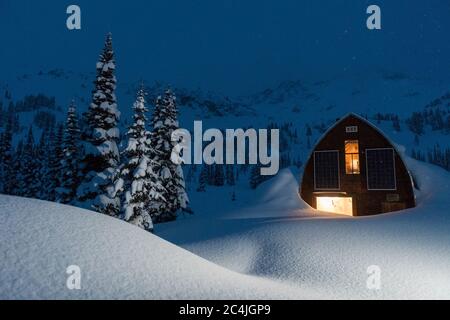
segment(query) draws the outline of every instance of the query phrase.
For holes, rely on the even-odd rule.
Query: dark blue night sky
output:
[[[0,0],[0,32],[1,36],[0,71],[2,78],[13,77],[20,73],[58,67],[78,71],[92,71],[103,43],[105,32],[113,31],[118,67],[118,77],[128,80],[144,79],[169,81],[192,87],[198,86],[238,94],[261,89],[281,80],[317,78],[347,72],[363,72],[380,68],[432,76],[450,73],[450,0],[341,1],[260,0],[256,1],[220,0],[162,0],[128,1],[84,0],[70,1]],[[78,4],[82,11],[82,31],[68,31],[65,26],[67,7],[71,4]],[[366,27],[366,7],[371,4],[378,4],[382,10],[382,31],[369,31]]]

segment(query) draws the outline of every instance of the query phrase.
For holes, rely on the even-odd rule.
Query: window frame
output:
[[[314,151],[313,157],[314,161],[313,176],[314,174],[314,190],[325,191],[337,191],[341,190],[340,177],[340,151],[338,150],[317,150],[319,151]],[[337,154],[337,163],[338,183],[338,188],[319,188],[317,187],[316,178],[316,153],[325,153],[328,152],[332,152]]]
[[[345,171],[346,175],[350,175],[353,176],[357,175],[361,175],[361,161],[359,140],[357,139],[350,139],[344,141],[344,149],[345,157],[344,155]],[[351,142],[355,143],[356,141],[358,148],[358,152],[351,152],[347,153],[346,151],[347,143],[353,143]],[[353,158],[351,160],[352,168],[351,172],[347,172],[347,155],[349,155]],[[359,171],[355,172],[355,168],[353,166],[353,159],[354,155],[358,155],[358,170]]]
[[[396,149],[387,147],[385,148],[369,148],[365,150],[366,156],[366,176],[367,190],[370,191],[394,191],[398,190],[397,185],[396,160],[395,162],[395,150]],[[369,176],[368,161],[367,156],[368,158],[368,151],[375,151],[378,150],[391,150],[392,152],[393,160],[393,164],[394,184],[394,188],[392,189],[374,189],[370,188],[369,183]]]

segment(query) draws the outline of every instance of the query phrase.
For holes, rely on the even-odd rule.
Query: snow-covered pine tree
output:
[[[14,155],[12,143],[13,131],[13,121],[12,117],[9,117],[4,131],[2,135],[1,166],[1,170],[2,188],[1,192],[5,194],[13,194],[14,182],[13,157]]]
[[[63,181],[62,170],[62,161],[64,156],[63,147],[64,135],[65,127],[63,123],[59,123],[53,131],[50,136],[49,140],[49,144],[47,148],[49,150],[47,163],[49,168],[47,172],[47,185],[46,185],[48,200],[51,201],[57,201],[57,190],[61,185]]]
[[[145,106],[145,93],[143,89],[140,89],[133,107],[134,112],[133,121],[127,133],[127,137],[128,141],[126,149],[122,153],[123,164],[120,168],[118,177],[115,183],[115,196],[119,196],[122,204],[121,211],[121,218],[145,230],[153,232],[152,211],[157,214],[160,205],[165,202],[162,194],[166,191],[159,182],[159,176],[153,172],[151,162],[148,156],[151,146],[148,140],[148,133],[145,126],[147,120],[145,114],[148,111]]]
[[[161,176],[158,172],[159,164],[155,161],[156,157],[156,152],[153,147],[152,142],[152,134],[150,131],[146,131],[146,138],[145,142],[147,147],[146,155],[148,160],[147,169],[147,176],[150,178],[147,182],[147,190],[151,190],[151,197],[147,197],[146,207],[151,216],[153,221],[158,221],[161,214],[168,206],[167,201],[163,196],[168,193],[163,185],[163,181]]]
[[[160,213],[155,219],[159,222],[168,221],[176,219],[178,210],[187,208],[189,200],[185,188],[184,177],[181,165],[175,163],[171,160],[173,147],[180,141],[172,141],[172,133],[179,128],[178,119],[178,112],[176,104],[176,97],[172,91],[168,89],[163,96],[158,97],[152,119],[152,126],[153,130],[151,140],[153,148],[153,154],[151,157],[156,165],[155,170],[160,176],[162,184],[166,191],[163,195],[166,200],[166,205],[160,208]]]
[[[38,172],[38,168],[35,155],[36,156],[32,126],[30,126],[25,144],[24,143],[21,159],[21,173],[22,179],[21,184],[22,196],[30,198],[34,198],[38,196],[40,190],[39,185],[37,182]]]
[[[23,196],[24,190],[25,189],[22,168],[22,158],[24,147],[24,142],[22,138],[18,144],[13,154],[13,177],[11,185],[12,185],[12,189],[10,193],[12,195],[19,196]]]
[[[108,34],[103,51],[97,64],[97,75],[91,103],[83,118],[82,146],[84,151],[80,166],[83,179],[77,190],[77,204],[82,207],[93,209],[108,215],[117,216],[120,209],[120,204],[117,198],[110,197],[114,190],[113,180],[120,160],[120,156],[117,145],[120,137],[120,132],[117,126],[119,121],[120,113],[117,106],[115,92],[116,86],[115,65],[111,34]]]
[[[61,179],[59,188],[57,188],[56,200],[61,203],[70,204],[76,200],[76,192],[81,178],[79,171],[79,161],[81,157],[80,136],[80,130],[78,122],[78,118],[74,101],[69,105],[66,121],[62,150],[62,156],[60,172]]]
[[[192,209],[188,207],[189,205],[189,199],[188,195],[186,191],[186,184],[184,178],[184,173],[182,168],[181,165],[177,165],[176,168],[175,176],[174,177],[176,181],[175,185],[177,186],[177,197],[176,206],[174,206],[174,210],[181,210],[186,213],[193,214],[193,213]]]
[[[49,200],[49,193],[52,191],[47,188],[49,175],[48,176],[49,166],[49,159],[50,150],[48,149],[49,145],[49,141],[52,137],[51,128],[48,127],[43,130],[38,144],[35,149],[36,176],[34,183],[37,184],[36,188],[38,191],[36,197],[42,200]]]
[[[4,138],[3,133],[0,133],[0,193],[4,194],[4,172],[3,174],[4,168],[3,162],[4,154],[4,148],[5,150],[3,139],[4,141]],[[1,113],[1,109],[0,111]],[[1,118],[0,120],[1,122]]]

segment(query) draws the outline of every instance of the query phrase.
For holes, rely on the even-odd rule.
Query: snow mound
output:
[[[311,209],[303,210],[301,201],[297,207],[288,201],[293,195],[294,183],[288,171],[280,172],[280,176],[268,182],[256,191],[266,201],[225,219],[213,214],[210,219],[186,220],[164,226],[159,232],[162,237],[224,267],[242,273],[287,283],[301,290],[305,288],[325,299],[448,299],[450,295],[450,218],[448,190],[450,190],[450,174],[438,167],[406,158],[407,164],[420,188],[417,194],[417,207],[403,211],[369,217],[341,218],[334,216],[310,217]],[[371,290],[367,285],[373,265],[380,270],[380,290]]]
[[[439,168],[406,158],[407,163],[420,189],[417,195],[418,207],[404,211],[370,217],[341,219],[330,217],[310,218],[311,209],[302,210],[302,200],[295,200],[297,175],[286,169],[277,177],[260,186],[253,194],[248,208],[240,210],[240,216],[233,217],[227,212],[212,213],[157,226],[156,232],[172,244],[127,223],[85,210],[40,201],[0,196],[0,233],[1,237],[0,262],[0,299],[54,299],[59,298],[80,299],[132,299],[200,299],[281,298],[296,299],[309,298],[332,299],[448,299],[450,295],[450,219],[448,191],[450,187],[450,174]],[[79,265],[82,273],[82,290],[70,291],[66,286],[67,277],[66,270],[69,265]],[[371,266],[377,266],[381,272],[380,290],[371,290],[367,286]]]
[[[299,174],[291,169],[283,169],[273,178],[263,183],[256,189],[248,200],[247,208],[240,208],[236,211],[226,214],[227,218],[239,219],[258,218],[280,218],[288,216],[291,217],[310,216],[314,213],[306,202],[299,197],[299,185],[298,180]]]
[[[85,210],[41,201],[5,196],[0,196],[0,233],[1,237],[0,262],[0,299],[188,299],[289,298],[307,296],[283,284],[261,278],[236,273],[207,261],[138,228],[124,222]],[[81,270],[81,290],[69,290],[66,284],[69,276],[66,272],[68,267],[74,265],[79,266]]]

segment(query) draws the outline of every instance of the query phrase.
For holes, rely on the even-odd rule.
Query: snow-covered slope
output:
[[[249,204],[249,208],[235,212],[216,212],[214,203],[204,202],[202,216],[161,226],[158,231],[161,236],[209,260],[241,273],[273,279],[301,288],[308,287],[323,298],[342,299],[365,299],[369,298],[400,299],[421,299],[450,298],[450,217],[448,193],[450,186],[450,174],[439,168],[408,159],[408,164],[420,186],[417,208],[395,213],[371,217],[353,218],[330,216],[310,209],[299,199],[297,206],[291,206],[295,193],[289,186],[295,178],[286,170],[272,180],[262,185],[261,192],[269,195],[262,203],[260,197],[240,199]],[[381,290],[369,290],[366,285],[368,267],[373,265],[381,267]]]
[[[317,212],[310,208],[297,197],[297,173],[286,170],[260,187],[257,198],[249,191],[239,195],[237,207],[245,203],[246,208],[238,210],[231,205],[218,210],[217,203],[209,192],[210,201],[203,199],[203,211],[192,217],[157,226],[156,233],[174,245],[123,222],[92,212],[45,202],[4,196],[0,196],[0,299],[70,298],[155,298],[203,298],[235,299],[242,298],[296,299],[307,298],[355,299],[377,298],[396,299],[423,299],[450,298],[450,202],[446,190],[450,190],[450,174],[439,168],[408,159],[408,165],[420,187],[417,208],[374,217],[354,218],[342,218]],[[70,291],[66,286],[66,267],[77,264],[81,269],[81,290]],[[377,265],[381,270],[381,290],[369,290],[366,286],[368,266]],[[226,188],[216,188],[217,198],[229,192]]]
[[[0,196],[0,299],[150,299],[170,299],[299,298],[315,295],[311,292],[307,294],[276,282],[257,277],[242,275],[211,263],[144,231],[129,224],[92,212],[51,203],[14,197]],[[69,290],[66,285],[67,277],[66,268],[74,264],[81,268],[81,290]]]

